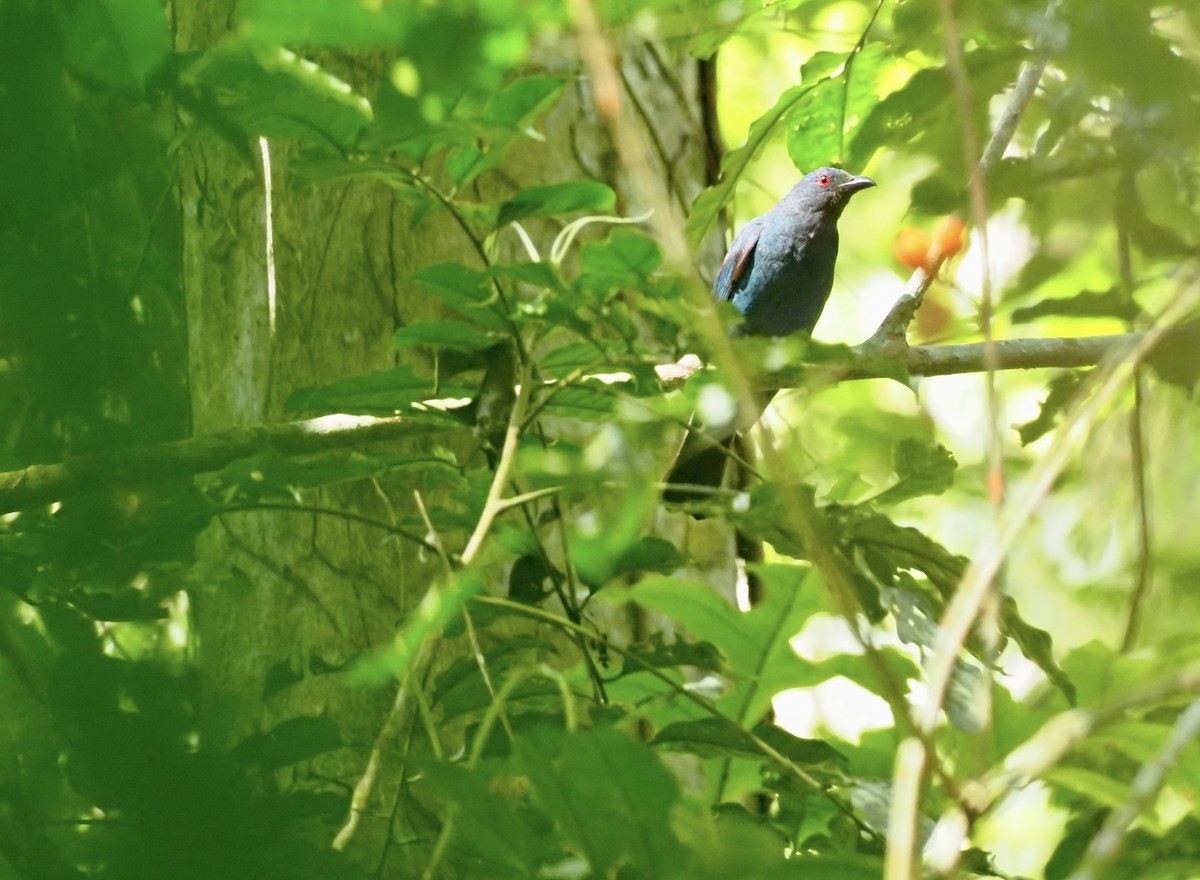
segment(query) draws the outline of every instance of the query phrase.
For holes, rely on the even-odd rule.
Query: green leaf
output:
[[[393,338],[397,349],[419,346],[466,351],[479,351],[496,344],[498,337],[479,328],[472,324],[461,321],[443,320],[428,320],[409,324],[397,331]]]
[[[293,717],[278,724],[269,731],[250,735],[235,748],[234,754],[244,762],[270,770],[292,765],[304,760],[340,747],[342,743],[337,724],[334,719],[324,716]]]
[[[502,162],[508,147],[527,132],[535,119],[543,114],[559,100],[565,86],[563,79],[547,77],[531,77],[517,80],[489,99],[482,113],[473,123],[489,140],[474,138],[461,144],[447,159],[447,169],[457,186],[464,186],[486,171],[495,168]]]
[[[614,540],[605,534],[593,537],[573,537],[570,544],[572,557],[581,580],[595,591],[616,578],[633,572],[648,571],[671,573],[687,562],[687,558],[672,544],[662,538],[643,536],[629,544]]]
[[[661,765],[649,747],[612,728],[602,727],[565,734],[552,728],[541,728],[512,743],[516,761],[532,783],[534,796],[548,816],[552,817],[566,841],[576,845],[588,861],[591,877],[613,876],[617,864],[640,877],[675,877],[686,854],[672,830],[672,811],[680,796],[672,775]]]
[[[850,149],[850,166],[856,168],[865,167],[878,148],[904,143],[925,131],[929,117],[943,112],[943,105],[949,101],[951,92],[950,80],[943,69],[923,69],[914,74],[904,86],[889,95],[873,107],[853,138]]]
[[[409,755],[409,759],[420,773],[419,787],[428,787],[438,798],[454,807],[453,814],[460,832],[454,835],[454,845],[466,848],[485,864],[501,865],[521,872],[520,876],[532,876],[543,855],[543,847],[537,834],[508,801],[496,794],[482,776],[459,765],[431,759],[418,753]]]
[[[699,194],[693,203],[685,227],[685,234],[690,245],[696,249],[714,226],[718,217],[750,163],[755,160],[776,128],[814,87],[810,85],[801,85],[788,88],[776,102],[774,106],[752,124],[745,144],[726,153],[721,160],[721,177],[718,183]]]
[[[352,671],[353,679],[364,684],[382,684],[389,681],[403,680],[405,674],[418,655],[422,646],[433,633],[444,631],[449,622],[461,615],[463,609],[472,598],[484,590],[482,575],[476,570],[458,571],[445,582],[429,589],[415,609],[411,612],[389,646],[376,654],[355,664]]]
[[[239,36],[248,42],[264,46],[280,44],[284,45],[349,50],[387,49],[397,45],[406,31],[409,18],[402,5],[324,0],[246,0],[238,8]]]
[[[1200,358],[1196,358],[1196,352],[1200,350],[1200,320],[1193,319],[1182,323],[1168,331],[1150,354],[1148,362],[1160,379],[1179,387],[1189,394],[1193,393],[1200,378]]]
[[[457,463],[442,449],[440,455],[435,451],[418,455],[403,455],[387,453],[336,452],[302,456],[288,455],[272,450],[234,462],[218,473],[221,497],[229,502],[236,491],[237,500],[267,498],[271,497],[293,499],[297,490],[379,476],[407,468],[420,468],[424,470],[441,467],[457,473]]]
[[[547,111],[559,100],[567,81],[557,77],[525,77],[512,82],[488,100],[481,117],[487,124],[512,128],[522,128]]]
[[[413,274],[413,281],[423,290],[436,296],[447,306],[485,330],[503,334],[509,327],[501,310],[487,273],[471,269],[459,263],[447,262],[428,267]]]
[[[710,642],[722,651],[735,669],[751,666],[760,649],[758,634],[750,625],[745,615],[707,585],[651,575],[640,580],[632,587],[607,590],[603,596],[610,602],[636,602],[640,605],[661,612],[702,640]]]
[[[1044,299],[1036,303],[1014,310],[1013,321],[1018,323],[1032,321],[1046,316],[1087,318],[1110,317],[1128,322],[1136,319],[1141,313],[1140,307],[1118,286],[1104,291],[1083,290],[1070,297],[1057,297]]]
[[[951,487],[957,464],[953,454],[940,444],[933,446],[914,438],[903,438],[893,448],[893,465],[899,479],[897,483],[876,497],[875,501],[883,506],[920,496],[941,494]]]
[[[1050,769],[1043,778],[1052,785],[1072,791],[1093,801],[1098,805],[1115,808],[1124,804],[1129,799],[1129,788],[1128,784],[1107,774],[1076,766],[1058,765]]]
[[[655,241],[640,231],[626,228],[618,228],[613,230],[607,238],[600,242],[588,242],[581,248],[579,283],[584,287],[602,292],[620,288],[641,289],[645,287],[647,279],[662,263],[662,251]]]
[[[661,729],[652,740],[651,745],[685,751],[705,757],[741,757],[763,761],[768,758],[750,736],[749,732],[727,720],[711,717],[672,723]],[[821,740],[799,738],[774,725],[755,727],[753,734],[793,762],[807,765],[843,761],[842,756],[837,751]]]
[[[514,281],[538,289],[564,294],[566,288],[556,267],[548,262],[526,262],[522,263],[495,265],[488,271],[492,277]]]
[[[871,44],[855,55],[840,77],[819,82],[790,113],[787,122],[789,131],[787,145],[789,155],[796,167],[804,172],[823,166],[845,163],[846,145],[878,101],[874,92],[884,61],[889,57],[883,44]],[[845,56],[834,53],[818,53],[803,66],[803,82],[812,82],[835,71],[845,60]]]
[[[404,411],[412,411],[414,405],[435,397],[447,398],[470,397],[476,389],[473,385],[449,383],[444,381],[437,385],[430,379],[417,376],[408,364],[393,369],[345,379],[323,386],[299,389],[291,394],[285,403],[285,411],[293,413],[303,412],[389,415]],[[421,410],[435,416],[433,411]]]
[[[1057,423],[1059,414],[1075,399],[1077,390],[1088,374],[1088,371],[1069,371],[1060,373],[1050,381],[1047,394],[1041,404],[1037,417],[1025,423],[1016,426],[1022,446],[1026,446],[1053,430]]]
[[[580,181],[527,187],[501,205],[497,226],[502,227],[512,222],[532,217],[549,216],[584,211],[595,213],[610,214],[616,210],[616,194],[605,184],[595,181]]]
[[[374,118],[370,104],[345,82],[311,62],[279,47],[254,52],[234,44],[223,44],[206,52],[184,77],[215,97],[216,102],[232,120],[249,134],[312,144],[339,153],[352,151],[359,135]]]
[[[64,23],[64,35],[66,59],[71,68],[88,78],[107,86],[140,88],[148,76],[164,62],[171,50],[171,39],[162,5],[158,0],[93,0],[72,5]]]

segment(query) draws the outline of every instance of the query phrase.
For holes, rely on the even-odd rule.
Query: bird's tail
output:
[[[696,429],[688,432],[664,480],[667,486],[663,494],[664,501],[675,504],[706,500],[722,483],[726,465],[730,457],[730,451],[735,435],[717,439]]]

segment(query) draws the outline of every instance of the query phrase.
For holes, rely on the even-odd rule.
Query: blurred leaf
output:
[[[210,94],[233,122],[252,135],[303,142],[344,154],[353,148],[359,135],[371,121],[373,115],[369,103],[346,83],[311,62],[279,47],[252,52],[233,44],[224,44],[208,51],[185,73],[185,78]]]
[[[483,581],[478,571],[469,569],[457,572],[446,582],[428,590],[417,607],[411,611],[389,646],[374,655],[355,664],[351,673],[356,680],[365,684],[382,684],[389,681],[401,680],[425,643],[433,633],[443,631],[448,623],[460,615],[464,606],[476,595],[483,591]]]
[[[165,61],[171,49],[170,35],[162,6],[157,0],[93,0],[71,6],[64,24],[65,50],[68,64],[78,73],[104,86],[141,88],[147,77]]]
[[[982,670],[968,662],[958,659],[954,664],[946,691],[945,708],[952,723],[957,729],[969,734],[980,734],[986,730],[991,720],[990,688],[991,680]]]
[[[239,6],[240,36],[248,42],[265,46],[279,44],[310,48],[367,49],[387,49],[396,45],[407,30],[408,17],[401,5],[356,2],[348,3],[343,0],[247,0]]]
[[[1129,785],[1108,775],[1085,768],[1060,764],[1048,770],[1045,776],[1046,781],[1054,786],[1064,788],[1087,798],[1100,805],[1116,808],[1125,803],[1130,797]]]
[[[401,349],[416,346],[425,346],[466,351],[479,351],[496,344],[498,337],[480,329],[475,325],[461,321],[443,320],[429,320],[416,322],[402,327],[393,337],[396,348]]]
[[[525,136],[532,123],[559,100],[565,85],[562,79],[547,77],[532,77],[517,80],[490,98],[475,123],[489,139],[476,138],[459,146],[448,158],[447,167],[456,185],[464,186],[483,173],[501,165],[507,149],[519,136]]]
[[[519,876],[534,876],[538,864],[545,855],[545,843],[510,803],[490,789],[488,780],[460,765],[416,755],[411,758],[420,772],[420,786],[429,788],[435,795],[453,808],[451,813],[461,831],[454,835],[452,845],[469,849],[479,861],[497,876],[504,876],[501,866],[519,872]]]
[[[645,877],[673,877],[685,854],[672,829],[671,812],[680,796],[674,780],[648,747],[611,728],[598,728],[566,733],[544,727],[513,743],[516,760],[533,785],[534,797],[554,820],[566,840],[576,845],[586,858],[592,875],[608,876],[619,863]]]
[[[1054,429],[1061,413],[1075,398],[1077,390],[1088,375],[1088,371],[1070,371],[1060,373],[1050,380],[1046,397],[1042,402],[1037,417],[1030,421],[1016,426],[1022,446],[1030,444]]]
[[[677,722],[666,726],[655,735],[651,745],[686,751],[702,756],[745,757],[761,761],[769,759],[750,737],[749,732],[723,719],[709,717],[690,721]],[[838,752],[822,740],[798,738],[774,724],[755,727],[753,734],[790,760],[800,764],[840,763],[844,760]]]
[[[435,386],[433,380],[417,376],[409,365],[404,365],[393,369],[349,378],[320,387],[297,389],[287,400],[284,410],[294,413],[336,413],[388,415],[412,409],[413,405],[435,397],[448,398],[468,398],[476,391],[474,386],[443,381]],[[453,415],[438,416],[434,411],[430,415],[449,422]]]
[[[854,136],[850,149],[850,168],[864,168],[876,151],[886,145],[896,145],[907,141],[923,131],[930,115],[941,112],[942,106],[950,98],[950,80],[944,71],[939,69],[923,69],[917,71],[906,84],[889,95],[872,108]]]
[[[272,770],[292,765],[340,747],[342,743],[336,722],[330,717],[290,717],[267,732],[251,734],[235,748],[234,753],[242,762]]]
[[[1200,379],[1200,359],[1196,356],[1200,348],[1200,319],[1190,319],[1173,328],[1166,333],[1148,357],[1148,362],[1160,379],[1179,387],[1189,394],[1194,393],[1197,383]]]
[[[887,505],[923,495],[940,495],[952,486],[957,463],[952,453],[940,444],[932,447],[922,441],[912,438],[901,439],[893,448],[895,471],[898,477],[898,482],[876,497],[875,502],[882,505]]]
[[[1118,286],[1104,291],[1083,290],[1073,296],[1048,299],[1014,310],[1013,321],[1020,323],[1048,316],[1078,317],[1082,318],[1101,317],[1113,317],[1127,322],[1135,320],[1142,311]]]
[[[670,542],[657,537],[643,536],[628,544],[615,543],[606,536],[581,537],[571,539],[571,555],[581,580],[593,590],[599,589],[616,578],[635,572],[650,571],[669,574],[684,564],[688,559]]]
[[[626,228],[615,228],[604,241],[585,243],[581,249],[579,283],[588,288],[606,292],[613,289],[626,288],[636,289],[644,286],[647,278],[658,268],[662,260],[662,253],[657,243],[642,232]]]

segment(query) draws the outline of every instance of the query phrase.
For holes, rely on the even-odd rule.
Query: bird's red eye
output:
[[[830,177],[827,175],[821,175],[819,178],[819,184],[824,187],[828,187],[830,183]]]

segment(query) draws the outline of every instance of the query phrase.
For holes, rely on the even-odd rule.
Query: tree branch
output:
[[[412,437],[430,427],[401,416],[382,418],[336,414],[313,419],[236,429],[170,442],[82,455],[58,463],[33,465],[19,470],[0,473],[0,512],[18,511],[105,489],[141,486],[218,470],[237,460],[270,451],[298,455]],[[903,339],[908,317],[916,307],[917,297],[904,296],[870,339],[854,348],[851,360],[829,368],[835,381],[893,377],[899,369],[915,376],[938,376],[978,372],[984,369],[983,343],[911,346]],[[1112,350],[1131,350],[1143,337],[1139,332],[1095,337],[1013,339],[996,342],[997,369],[1073,368],[1096,365]],[[655,368],[665,388],[680,385],[703,366],[697,357],[690,356]],[[426,408],[452,412],[465,406],[469,400],[427,401]],[[615,385],[629,380],[623,373],[597,377]]]

